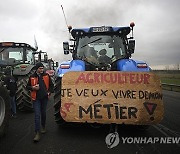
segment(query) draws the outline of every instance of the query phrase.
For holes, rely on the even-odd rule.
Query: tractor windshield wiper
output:
[[[6,49],[4,48],[2,49],[1,49],[0,53],[4,51]]]
[[[103,38],[99,38],[86,44],[80,47],[82,48],[88,45],[89,44],[93,43],[102,39]]]
[[[0,52],[1,53],[6,49],[10,48],[8,47],[4,48],[2,48]]]

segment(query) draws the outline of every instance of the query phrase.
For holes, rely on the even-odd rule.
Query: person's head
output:
[[[44,65],[40,62],[39,61],[36,65],[36,72],[42,74],[44,71]]]
[[[107,50],[105,49],[103,49],[99,51],[99,54],[102,56],[107,54]]]

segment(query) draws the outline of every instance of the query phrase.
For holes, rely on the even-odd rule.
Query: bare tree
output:
[[[169,70],[169,65],[166,65],[165,68],[165,70]]]
[[[173,67],[174,70],[180,70],[180,64],[178,63],[176,64],[174,64]]]

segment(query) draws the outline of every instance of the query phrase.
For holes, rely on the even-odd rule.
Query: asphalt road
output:
[[[152,153],[159,154],[157,153],[169,154],[180,153],[180,144],[162,144],[158,143],[154,144],[139,144],[135,143],[129,144],[123,144],[121,140],[119,144],[115,147],[111,149],[108,148],[105,142],[105,137],[109,134],[110,130],[110,126],[103,126],[100,128],[93,128],[87,125],[80,126],[66,127],[67,128],[58,127],[54,120],[53,112],[54,112],[53,106],[53,102],[54,101],[50,100],[47,111],[47,133],[41,136],[41,140],[37,143],[33,143],[34,131],[34,113],[26,113],[18,112],[18,117],[15,119],[10,119],[9,129],[8,134],[4,137],[0,139],[0,154],[39,154],[43,153],[47,154],[72,153],[123,153],[132,154]],[[139,131],[131,127],[120,126],[118,129],[119,137],[180,137],[180,93],[173,92],[167,91],[163,91],[163,95],[165,110],[165,115],[163,121],[159,124],[151,127],[145,131]]]

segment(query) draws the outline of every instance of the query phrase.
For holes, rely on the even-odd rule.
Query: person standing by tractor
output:
[[[40,122],[41,124],[41,132],[42,134],[46,133],[45,124],[46,126],[46,109],[48,101],[48,99],[50,95],[53,91],[54,86],[50,77],[47,73],[44,72],[44,65],[40,62],[36,64],[36,69],[35,73],[30,76],[26,88],[31,91],[31,98],[33,102],[33,106],[35,115],[35,133],[34,142],[38,142],[40,139]]]
[[[11,68],[9,66],[7,69],[6,67],[5,73],[4,71],[5,77],[3,79],[6,85],[7,85],[7,89],[11,92],[9,93],[10,97],[10,100],[11,114],[12,117],[15,118],[17,117],[16,112],[16,107],[15,96],[17,89],[17,84],[15,79],[12,74]]]

